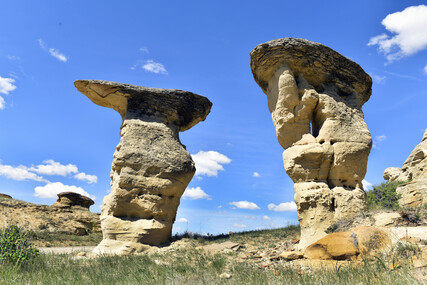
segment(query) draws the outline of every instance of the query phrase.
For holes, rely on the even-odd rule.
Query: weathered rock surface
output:
[[[403,207],[419,207],[427,203],[427,128],[423,137],[421,143],[417,145],[403,164],[402,168],[394,167],[387,168],[384,172],[384,179],[391,181],[408,181],[408,182],[397,187],[396,192],[401,195],[401,199],[399,199],[399,205]]]
[[[278,141],[285,150],[283,156],[285,170],[295,183],[295,199],[298,209],[301,232],[300,246],[304,248],[313,242],[326,235],[325,230],[339,219],[352,217],[365,208],[365,194],[363,190],[362,181],[366,173],[367,161],[372,144],[371,136],[363,117],[362,106],[370,98],[372,81],[358,64],[348,59],[326,46],[302,39],[284,38],[258,45],[251,52],[251,67],[255,80],[267,96],[269,109],[275,126]]]
[[[16,225],[27,230],[31,230],[38,232],[63,233],[77,235],[84,235],[90,232],[101,233],[101,228],[99,214],[90,212],[87,208],[73,206],[69,208],[34,204],[6,197],[0,197],[0,227],[4,227],[8,225]]]
[[[115,109],[121,114],[123,121],[121,128],[121,139],[114,154],[111,173],[111,193],[104,198],[101,216],[101,222],[103,234],[103,241],[95,248],[96,253],[128,254],[145,250],[148,245],[159,245],[168,241],[176,215],[177,208],[180,202],[180,198],[195,172],[195,167],[191,157],[179,140],[179,131],[185,131],[205,119],[210,110],[212,103],[206,98],[187,91],[149,88],[113,82],[96,80],[79,80],[74,83],[77,89],[98,105]]]
[[[369,257],[385,251],[391,249],[392,243],[390,238],[386,232],[374,227],[362,226],[363,227],[358,227],[346,232],[338,232],[332,233],[326,236],[307,247],[304,253],[304,256],[311,259],[321,259],[325,260],[329,259],[336,260],[358,259],[361,257]]]
[[[62,192],[58,194],[58,200],[51,206],[55,207],[66,208],[76,207],[76,206],[85,208],[89,209],[92,204],[93,206],[94,202],[91,198],[90,198],[74,192]]]

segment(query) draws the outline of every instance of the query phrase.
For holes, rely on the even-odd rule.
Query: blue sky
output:
[[[101,79],[150,87],[184,89],[205,96],[213,102],[212,111],[205,121],[180,135],[182,142],[194,156],[199,170],[181,202],[173,232],[191,231],[203,233],[215,233],[277,227],[298,222],[293,201],[293,184],[283,169],[282,153],[267,106],[267,99],[253,79],[249,65],[249,53],[256,45],[276,38],[289,37],[304,38],[325,44],[360,64],[374,79],[373,94],[362,110],[375,143],[369,158],[366,182],[373,184],[381,183],[384,169],[391,166],[401,166],[413,148],[420,142],[427,123],[427,7],[420,1],[199,1],[2,1],[0,19],[0,191],[21,200],[52,205],[59,190],[83,191],[96,199],[92,211],[99,211],[102,200],[109,190],[112,155],[119,141],[120,115],[113,110],[97,106],[75,89],[73,82],[78,79]]]

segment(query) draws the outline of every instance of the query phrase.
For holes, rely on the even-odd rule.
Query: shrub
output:
[[[19,227],[12,225],[0,231],[0,260],[13,263],[17,265],[22,265],[30,261],[38,255],[38,251],[29,240],[29,232],[22,231]]]
[[[367,203],[368,209],[380,208],[397,210],[399,208],[398,201],[400,195],[396,193],[396,188],[400,185],[407,183],[400,181],[387,181],[389,182],[384,182],[379,185],[373,186],[373,189],[367,192]]]

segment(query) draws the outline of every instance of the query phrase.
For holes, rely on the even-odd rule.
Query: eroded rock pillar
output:
[[[106,81],[92,80],[80,80],[75,82],[77,89],[98,105],[113,108],[121,114],[123,121],[121,128],[121,139],[114,154],[111,173],[111,193],[104,198],[101,216],[101,225],[103,233],[103,241],[95,248],[95,253],[105,253],[126,254],[143,251],[150,245],[159,245],[168,241],[182,195],[195,172],[194,162],[185,147],[179,141],[179,131],[185,131],[205,119],[209,112],[212,104],[207,98],[185,91],[149,88]]]
[[[310,244],[326,235],[325,230],[339,220],[353,217],[365,208],[365,194],[363,190],[362,181],[366,173],[367,160],[372,144],[371,136],[364,119],[361,107],[370,98],[372,81],[359,65],[324,45],[301,39],[285,38],[258,45],[251,53],[251,67],[254,78],[268,98],[268,105],[276,131],[278,141],[285,150],[283,156],[285,170],[294,183],[295,195],[301,231],[300,247],[304,248]]]

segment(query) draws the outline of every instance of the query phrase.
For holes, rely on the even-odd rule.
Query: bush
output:
[[[29,240],[29,233],[21,230],[19,227],[12,225],[0,231],[0,260],[16,264],[17,265],[22,265],[30,261],[38,255],[38,251]]]
[[[401,185],[407,182],[399,181],[387,181],[389,182],[384,182],[379,185],[373,186],[373,189],[367,192],[367,205],[368,209],[373,209],[377,208],[397,210],[399,208],[398,201],[400,195],[396,193],[396,188]]]

